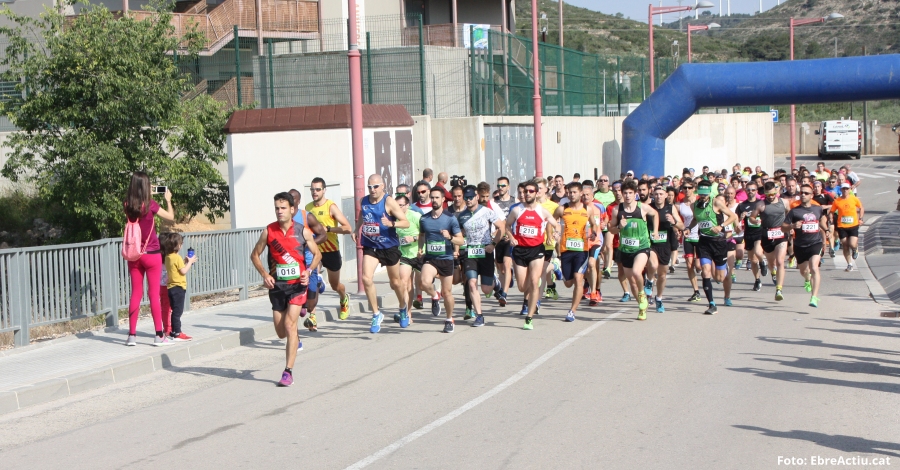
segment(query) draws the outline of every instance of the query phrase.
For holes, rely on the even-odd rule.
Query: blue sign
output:
[[[770,109],[770,110],[774,124],[775,123],[779,122],[779,111],[776,109]]]

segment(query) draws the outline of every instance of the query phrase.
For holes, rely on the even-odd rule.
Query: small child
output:
[[[164,251],[160,251],[160,255],[162,259],[163,265],[162,273],[160,279],[160,300],[163,330],[165,335],[169,335],[171,332],[171,308],[168,293],[168,279],[167,272],[165,268],[165,255]],[[166,243],[166,239],[172,234],[168,232],[159,234],[160,247],[164,247]]]
[[[189,341],[193,338],[183,333],[181,329],[181,317],[183,313],[186,290],[186,275],[197,260],[197,256],[189,258],[182,258],[178,253],[182,247],[183,237],[178,233],[171,233],[165,240],[164,248],[165,258],[165,267],[168,277],[168,296],[172,311],[171,316],[171,329],[170,338],[175,341]]]

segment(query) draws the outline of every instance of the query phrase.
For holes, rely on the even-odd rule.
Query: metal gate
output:
[[[511,194],[515,197],[515,189],[518,183],[532,179],[535,175],[534,148],[534,126],[520,125],[484,125],[485,139],[485,161],[486,169],[485,174],[488,182],[494,185],[499,177],[504,176],[510,179]]]

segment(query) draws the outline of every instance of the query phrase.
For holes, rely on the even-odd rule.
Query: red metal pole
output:
[[[648,7],[649,46],[649,64],[650,82],[651,94],[655,89],[654,66],[654,52],[653,29],[653,22],[652,18],[653,14],[653,7],[651,3]],[[619,77],[617,77],[616,79],[618,84]]]
[[[790,108],[790,118],[791,124],[790,133],[790,166],[792,171],[796,166],[796,140],[795,117],[795,106],[793,103]],[[794,19],[790,18],[789,38],[790,46],[790,60],[794,61]]]
[[[538,32],[537,0],[532,0],[532,52],[533,56],[532,65],[532,71],[534,87],[533,107],[534,109],[534,135],[535,157],[535,169],[537,177],[543,177],[542,156],[541,111],[541,101],[539,75]]]
[[[692,52],[691,31],[690,25],[689,25],[687,33],[688,47],[688,62],[691,63],[692,61]]]
[[[356,0],[348,0],[349,39],[348,37],[349,49],[348,53],[349,65],[350,103],[351,115],[351,133],[353,160],[353,178],[355,213],[359,214],[361,199],[366,195],[365,186],[363,140],[363,124],[361,74],[361,56],[358,46],[358,39],[356,5]],[[357,244],[357,283],[358,293],[364,293],[363,278],[363,254],[361,246]]]

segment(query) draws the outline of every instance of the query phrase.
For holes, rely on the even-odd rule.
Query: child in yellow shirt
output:
[[[197,260],[197,256],[182,258],[178,253],[182,247],[183,237],[178,233],[172,233],[165,239],[163,246],[165,259],[164,263],[168,276],[167,286],[170,306],[172,310],[171,317],[171,329],[170,338],[175,341],[189,341],[193,338],[184,333],[181,328],[181,317],[183,313],[187,284],[185,276]]]

